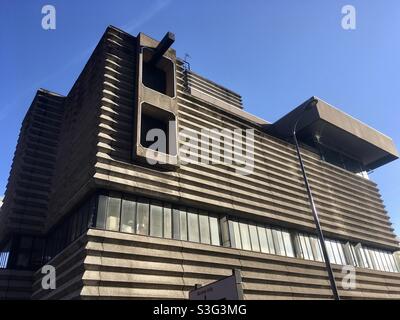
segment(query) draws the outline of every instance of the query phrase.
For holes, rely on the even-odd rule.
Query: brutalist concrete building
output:
[[[191,71],[188,63],[178,58],[171,46],[173,35],[169,34],[160,42],[141,33],[134,36],[109,26],[69,93],[65,96],[42,89],[38,91],[23,121],[0,216],[0,299],[102,299],[159,298],[186,299],[196,283],[204,285],[230,275],[233,269],[239,269],[242,277],[243,298],[249,299],[333,299],[326,265],[313,217],[292,134],[295,125],[305,168],[317,209],[340,298],[400,298],[400,265],[394,253],[399,247],[377,186],[368,176],[368,172],[396,159],[399,155],[391,139],[316,97],[309,99],[274,123],[269,123],[243,110],[241,96]],[[52,265],[56,271],[56,290],[42,288],[42,265]],[[166,132],[166,148],[154,150],[148,138],[153,128]],[[355,270],[355,286],[349,288],[343,285],[344,265]],[[224,151],[219,162],[209,163],[203,159],[219,154],[219,149]],[[183,161],[189,154],[201,161]],[[240,141],[253,145],[250,151]],[[230,138],[227,132],[240,132]]]

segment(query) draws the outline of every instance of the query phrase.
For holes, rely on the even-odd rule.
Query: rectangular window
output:
[[[390,271],[388,262],[387,262],[385,254],[381,251],[379,251],[380,257],[383,263],[384,270],[386,271]]]
[[[231,240],[233,239],[232,247],[240,249],[242,248],[241,241],[240,231],[239,228],[239,224],[237,221],[233,221],[229,220],[229,228],[231,239]]]
[[[282,231],[282,236],[285,249],[286,255],[286,256],[290,257],[294,257],[294,251],[291,237],[290,233],[286,231]]]
[[[333,251],[331,243],[329,240],[325,240],[325,244],[327,251],[330,262],[334,264],[337,264]]]
[[[132,200],[124,199],[122,201],[121,222],[121,232],[130,233],[135,233],[136,217],[136,201]]]
[[[163,209],[164,223],[164,237],[167,238],[172,238],[172,212],[171,205],[165,204]]]
[[[364,248],[361,247],[361,249],[365,258],[365,259],[367,262],[368,268],[374,269],[375,268],[376,268],[373,263],[370,255],[368,250]]]
[[[365,251],[366,255],[370,258],[371,264],[371,268],[377,270],[379,270],[379,266],[376,260],[375,256],[372,251],[373,250],[367,249],[365,249]]]
[[[211,244],[214,245],[220,245],[220,238],[218,222],[218,218],[215,216],[211,216],[209,217],[210,223],[211,241]]]
[[[283,241],[281,231],[277,229],[272,229],[272,233],[275,247],[276,253],[276,254],[281,255],[285,255],[285,250]]]
[[[305,249],[310,260],[314,260],[315,257],[314,256],[311,244],[311,237],[310,237],[306,235],[305,234],[304,239],[306,248]]]
[[[162,203],[154,201],[153,200],[150,206],[150,234],[151,236],[162,237],[163,235],[163,210]]]
[[[399,269],[396,262],[394,255],[391,253],[387,255],[389,255],[389,257],[390,263],[392,267],[393,272],[398,272],[399,270]]]
[[[209,244],[211,243],[210,232],[209,218],[207,214],[208,213],[200,213],[199,216],[199,221],[200,233],[200,237],[201,243]]]
[[[180,239],[183,240],[188,240],[188,234],[187,219],[187,215],[186,210],[184,207],[180,207],[180,226],[179,224],[180,230]]]
[[[390,254],[386,252],[382,252],[383,255],[386,261],[387,269],[389,272],[393,272],[395,271],[392,266],[390,258]]]
[[[81,219],[82,219],[81,223],[81,227],[80,234],[83,234],[88,228],[88,224],[89,206],[90,202],[88,201],[86,201],[80,210]]]
[[[307,236],[303,234],[299,234],[299,240],[301,252],[302,258],[306,259],[307,260],[313,260],[312,251],[311,253],[307,246],[307,240],[308,240]]]
[[[149,201],[148,199],[140,198],[137,202],[137,214],[136,229],[136,233],[142,235],[148,235],[149,233]]]
[[[380,256],[380,252],[377,250],[373,250],[374,253],[378,262],[380,270],[383,271],[385,271],[385,267],[383,262]]]
[[[360,265],[365,268],[370,268],[370,264],[369,264],[365,253],[364,248],[362,248],[361,244],[357,244],[355,247],[355,249],[356,253],[360,260],[362,264]]]
[[[260,251],[260,244],[259,244],[257,228],[255,225],[251,225],[250,223],[249,228],[249,230],[251,245],[253,251]]]
[[[76,222],[76,233],[75,238],[79,237],[81,235],[82,223],[82,207],[78,209],[77,208],[76,215],[77,215]]]
[[[310,238],[311,247],[313,252],[314,260],[322,262],[324,261],[321,244],[318,238],[313,236]]]
[[[342,265],[346,265],[347,263],[343,248],[343,243],[342,243],[338,241],[336,241],[337,245],[340,258],[340,262]]]
[[[270,253],[269,247],[266,234],[265,228],[261,226],[257,226],[258,235],[259,239],[261,252],[266,253]]]
[[[100,195],[98,201],[97,218],[96,223],[96,227],[100,229],[105,229],[106,215],[107,209],[108,197],[103,195]]]
[[[180,221],[181,219],[180,214],[180,210],[176,208],[173,208],[172,212],[173,226],[173,239],[181,240],[180,231]]]
[[[189,209],[188,214],[187,212],[188,226],[188,231],[189,241],[198,242],[200,241],[199,234],[199,222],[197,213],[192,210]]]
[[[121,198],[109,197],[107,214],[106,227],[107,230],[115,231],[119,231],[120,214],[121,206]]]
[[[266,228],[266,231],[267,239],[270,251],[271,254],[275,254],[276,252],[274,242],[273,240],[272,229],[268,228]]]
[[[242,249],[247,250],[251,250],[250,238],[248,225],[245,223],[240,222],[239,225],[240,231],[240,235],[242,242]]]

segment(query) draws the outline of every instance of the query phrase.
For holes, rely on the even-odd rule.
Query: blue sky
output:
[[[107,25],[111,24],[135,35],[140,31],[159,39],[169,30],[176,34],[175,48],[181,58],[188,52],[193,70],[241,94],[246,110],[270,121],[274,121],[312,95],[316,95],[391,137],[400,147],[400,114],[397,95],[400,91],[400,40],[400,1],[388,1],[310,1],[267,1],[263,0],[197,1],[178,0],[138,1],[42,1],[2,0],[0,14],[0,62],[3,75],[0,79],[0,196],[4,193],[21,122],[37,88],[43,87],[66,95]],[[379,186],[397,233],[400,234],[400,159],[376,170],[370,176]],[[46,4],[55,5],[57,21],[56,30],[45,31],[41,27],[41,8]],[[356,30],[345,30],[341,28],[342,8],[347,3],[356,8]]]

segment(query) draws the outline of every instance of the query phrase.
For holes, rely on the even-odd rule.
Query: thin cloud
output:
[[[23,102],[22,101],[26,98],[34,93],[38,89],[43,86],[51,80],[55,80],[66,71],[70,69],[74,66],[81,63],[82,61],[87,60],[90,55],[93,51],[96,45],[92,45],[82,52],[74,57],[68,62],[61,67],[61,68],[36,82],[35,84],[24,90],[20,92],[17,99],[6,105],[0,108],[0,121],[3,121],[7,116],[12,108]],[[161,11],[165,8],[171,4],[171,0],[159,0],[145,12],[141,13],[140,17],[133,19],[124,25],[122,29],[127,32],[131,32],[140,27],[144,24],[149,21]]]
[[[148,11],[141,15],[141,16],[142,17],[133,19],[122,27],[123,30],[127,32],[131,32],[138,28],[144,24],[149,21],[156,15],[165,8],[171,3],[171,0],[158,0]]]

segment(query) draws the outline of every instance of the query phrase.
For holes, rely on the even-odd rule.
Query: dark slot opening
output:
[[[153,129],[158,129],[165,133],[166,140],[166,144],[162,146],[157,150],[167,154],[176,155],[176,140],[175,125],[176,127],[175,117],[172,113],[165,111],[161,109],[145,103],[142,105],[141,124],[140,139],[140,143],[143,147],[152,149],[151,147],[157,140],[157,136],[155,141],[147,141],[146,137],[149,131]],[[173,128],[170,133],[170,121],[174,126]]]
[[[164,57],[162,57],[155,63],[150,62],[153,55],[153,52],[148,49],[143,49],[142,82],[145,86],[163,94],[164,94],[174,98],[175,94],[174,63],[170,60]]]

